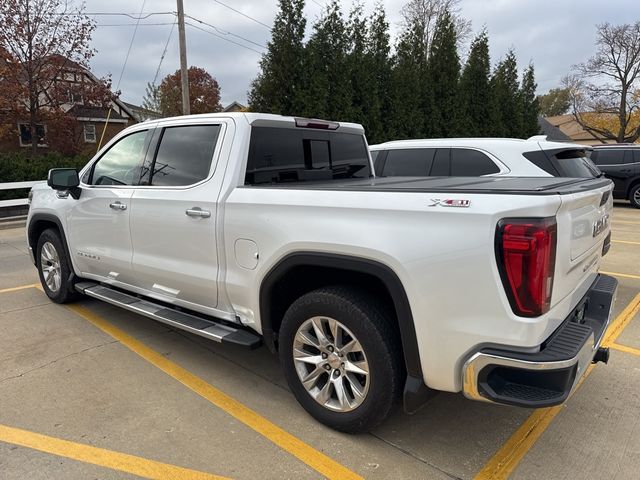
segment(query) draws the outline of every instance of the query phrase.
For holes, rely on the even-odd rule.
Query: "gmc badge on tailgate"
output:
[[[593,235],[591,236],[595,237],[605,230],[608,225],[609,221],[609,214],[605,214],[599,219],[594,222],[593,227]]]

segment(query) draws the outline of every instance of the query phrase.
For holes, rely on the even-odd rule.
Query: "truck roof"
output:
[[[285,116],[275,114],[248,112],[220,112],[218,113],[209,113],[170,117],[146,121],[160,124],[169,123],[175,124],[177,121],[189,123],[199,119],[204,120],[209,120],[218,118],[233,119],[238,123],[243,122],[251,126],[279,127],[284,128],[297,128],[296,120],[306,120],[311,121],[316,124],[338,124],[337,128],[332,130],[340,132],[349,133],[364,134],[364,128],[359,124],[347,122],[337,122],[318,119],[306,119],[301,117]],[[301,128],[320,128],[311,126],[309,127],[298,127]]]

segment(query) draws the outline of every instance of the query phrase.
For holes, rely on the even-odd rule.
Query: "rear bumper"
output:
[[[485,348],[473,354],[463,365],[463,391],[465,396],[471,399],[534,408],[548,407],[562,403],[568,398],[593,360],[600,345],[610,321],[617,288],[617,280],[609,276],[599,274],[595,281],[570,315],[563,323],[540,347],[539,352],[531,353],[511,352],[503,349]]]

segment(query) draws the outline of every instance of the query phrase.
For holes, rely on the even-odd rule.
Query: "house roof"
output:
[[[122,102],[133,114],[135,118],[139,121],[144,121],[150,119],[155,119],[163,117],[160,113],[137,105],[126,102]]]
[[[572,141],[572,138],[562,132],[562,130],[548,121],[545,117],[539,116],[538,119],[538,124],[543,133],[547,138],[548,140],[559,141]]]
[[[72,113],[75,117],[80,118],[106,119],[108,115],[109,108],[75,104],[69,111],[69,113]],[[110,116],[110,120],[126,120],[125,118],[116,112],[117,111],[112,110]]]
[[[244,110],[246,107],[238,102],[237,101],[233,101],[233,102],[223,109],[223,112],[227,112],[240,111]]]

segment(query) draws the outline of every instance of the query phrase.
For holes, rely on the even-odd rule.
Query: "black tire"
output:
[[[38,272],[41,284],[47,296],[53,301],[60,304],[69,302],[78,298],[79,294],[71,290],[72,286],[69,281],[71,277],[72,271],[63,243],[57,230],[53,229],[47,229],[42,232],[38,240],[35,255]],[[59,283],[57,288],[46,280],[51,277],[45,273],[45,269],[51,269],[52,267],[59,270]],[[43,258],[48,256],[50,260]],[[43,249],[45,249],[45,253],[43,256]],[[53,251],[55,255],[50,255]]]
[[[302,296],[291,305],[284,316],[279,334],[279,356],[287,381],[297,400],[309,414],[322,423],[334,429],[349,433],[367,432],[382,422],[389,414],[401,391],[404,374],[399,334],[384,305],[380,305],[371,294],[349,287],[333,286],[315,290]],[[345,328],[340,335],[343,339],[347,328],[362,346],[361,350],[368,365],[368,390],[358,406],[348,411],[336,411],[318,402],[302,383],[293,356],[295,338],[299,328],[315,317],[326,317],[337,320]],[[331,402],[337,402],[337,392],[332,385]],[[345,385],[349,383],[348,373],[343,370],[344,379],[340,381]],[[341,373],[334,371],[336,380]],[[328,372],[326,384],[332,377]],[[348,384],[346,390],[353,394]],[[346,353],[345,358],[354,353]],[[314,369],[319,365],[308,367]],[[327,368],[326,362],[322,367]]]
[[[632,206],[640,209],[640,184],[633,186],[632,188],[629,195],[629,199]]]

